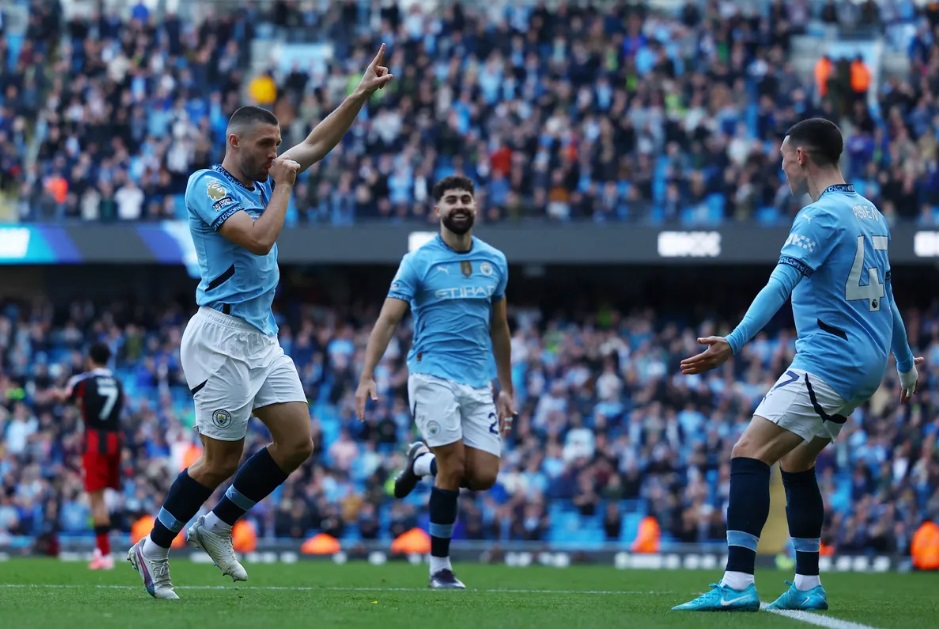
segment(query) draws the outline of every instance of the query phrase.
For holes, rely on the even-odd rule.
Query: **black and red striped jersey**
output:
[[[112,432],[120,430],[120,420],[124,403],[124,394],[122,382],[106,369],[96,369],[77,375],[70,379],[67,388],[69,400],[80,407],[84,424],[87,429]]]

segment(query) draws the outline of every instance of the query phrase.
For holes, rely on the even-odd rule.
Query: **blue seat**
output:
[[[627,513],[623,515],[620,536],[620,541],[630,543],[636,539],[638,532],[640,523],[644,516],[643,514],[637,513]]]
[[[780,222],[780,215],[776,208],[772,206],[765,206],[758,209],[756,213],[756,218],[759,223],[763,225],[770,226],[775,225]]]

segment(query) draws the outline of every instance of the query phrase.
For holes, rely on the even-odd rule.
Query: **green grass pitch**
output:
[[[377,567],[366,563],[299,562],[292,564],[246,564],[251,580],[235,586],[212,566],[181,559],[170,565],[180,601],[156,601],[146,594],[136,573],[123,561],[110,572],[88,571],[84,564],[46,559],[15,559],[0,563],[0,627],[33,627],[169,629],[359,627],[425,629],[551,628],[666,627],[809,627],[805,622],[765,612],[701,614],[670,612],[669,608],[707,589],[708,583],[719,579],[719,571],[673,571],[617,570],[611,567],[577,566],[564,569],[544,567],[513,568],[499,565],[456,564],[457,574],[467,585],[467,591],[428,591],[426,566],[392,562]],[[824,616],[836,622],[830,626],[848,628],[837,620],[884,628],[936,626],[939,610],[939,574],[838,574],[823,575],[832,608]],[[788,573],[760,570],[756,579],[764,603],[772,600],[783,591]]]

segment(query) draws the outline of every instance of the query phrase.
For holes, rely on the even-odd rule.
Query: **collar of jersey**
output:
[[[239,186],[244,189],[253,192],[256,188],[249,188],[236,178],[220,164],[215,164],[212,168],[217,172],[221,174],[234,184]]]
[[[838,184],[832,185],[824,190],[823,195],[830,192],[853,193],[857,192],[852,184],[844,183],[846,184]]]
[[[465,251],[457,251],[453,249],[443,240],[442,236],[439,233],[435,236],[440,245],[448,250],[453,252],[459,255],[464,255],[472,252],[475,247],[475,239],[471,239],[471,246],[469,250]]]

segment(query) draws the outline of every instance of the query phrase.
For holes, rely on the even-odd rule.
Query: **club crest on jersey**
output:
[[[460,266],[462,274],[467,278],[471,276],[473,272],[472,265],[471,261],[461,261]]]
[[[493,274],[494,270],[491,264],[487,262],[483,262],[480,266],[480,272],[485,276],[490,276]]]
[[[435,421],[430,421],[427,425],[427,432],[428,436],[435,436],[439,433],[440,429],[440,425]]]
[[[220,428],[227,428],[232,422],[232,414],[226,410],[220,409],[212,412],[212,420],[215,425]]]

